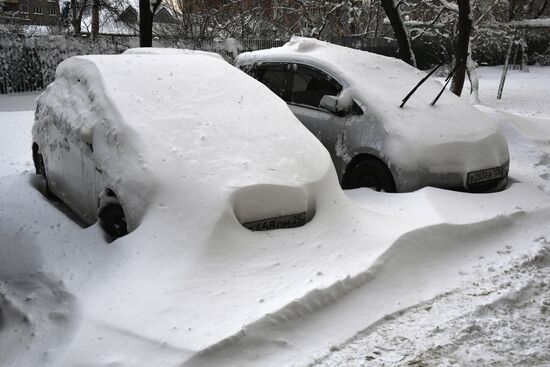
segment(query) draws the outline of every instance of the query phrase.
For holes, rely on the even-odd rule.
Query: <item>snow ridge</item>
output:
[[[254,338],[266,329],[277,328],[282,325],[308,316],[341,300],[349,294],[366,285],[369,281],[385,276],[381,273],[391,273],[404,265],[408,261],[420,264],[427,253],[434,251],[442,252],[452,250],[454,243],[448,244],[443,241],[432,241],[428,242],[421,240],[434,237],[465,236],[472,238],[483,237],[489,233],[499,231],[514,224],[517,219],[524,217],[526,211],[518,210],[510,213],[499,214],[487,220],[466,224],[454,224],[442,223],[407,232],[401,236],[379,256],[377,260],[363,271],[336,281],[326,288],[318,288],[307,293],[302,297],[294,300],[280,309],[244,326],[236,333],[198,352],[199,357],[206,357],[229,348],[247,337]],[[412,303],[405,303],[393,312],[383,315],[381,320],[397,312],[401,312],[426,300],[418,300]],[[270,340],[276,344],[286,345],[285,341]],[[435,244],[439,249],[433,248]]]

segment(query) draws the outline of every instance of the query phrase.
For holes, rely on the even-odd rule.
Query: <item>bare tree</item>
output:
[[[156,12],[162,1],[163,0],[139,0],[139,29],[140,47],[152,47],[153,31],[153,26],[154,16]]]
[[[399,7],[400,3],[396,4],[394,0],[381,0],[381,2],[385,12],[389,19],[394,32],[395,37],[397,41],[399,49],[399,55],[401,59],[411,65],[416,67],[416,61],[411,45],[410,37],[404,25]]]
[[[99,20],[100,4],[100,0],[92,0],[92,4],[91,23],[91,31],[92,39],[96,39],[98,37],[99,33]]]
[[[71,23],[73,30],[73,34],[77,35],[81,33],[82,18],[86,9],[88,8],[89,4],[89,0],[83,0],[79,1],[75,0],[70,0],[71,19]]]
[[[459,15],[458,20],[458,39],[455,46],[455,50],[454,54],[455,58],[455,62],[459,63],[453,77],[450,88],[451,92],[459,96],[461,95],[464,83],[465,75],[467,64],[467,58],[469,49],[470,37],[472,25],[470,0],[458,0]]]

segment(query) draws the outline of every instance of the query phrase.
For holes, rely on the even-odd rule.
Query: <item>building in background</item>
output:
[[[0,18],[0,23],[7,24],[5,23],[39,26],[54,26],[60,24],[60,9],[58,0],[4,0],[2,4],[2,12]]]

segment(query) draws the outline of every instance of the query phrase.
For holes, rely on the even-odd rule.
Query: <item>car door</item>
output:
[[[293,64],[288,67],[292,72],[292,84],[290,100],[288,104],[292,111],[302,123],[307,128],[317,137],[329,152],[338,172],[340,171],[342,154],[341,148],[343,145],[343,133],[346,120],[346,117],[340,117],[327,110],[320,107],[320,100],[325,95],[331,95],[336,96],[342,91],[342,87],[336,80],[319,70],[305,65]]]
[[[95,182],[95,165],[92,159],[92,151],[91,146],[83,143],[76,138],[71,139],[67,137],[65,139],[67,148],[64,150],[63,159],[63,168],[64,190],[68,204],[88,223],[93,223],[95,220],[96,201]]]
[[[274,93],[284,100],[286,102],[290,102],[291,96],[292,74],[287,63],[262,63],[249,72],[250,74],[269,88]]]
[[[50,188],[56,195],[62,197],[64,192],[63,169],[63,157],[66,149],[68,149],[64,135],[60,131],[54,124],[50,124],[46,131],[44,133],[45,141],[45,145],[42,149],[42,154],[44,158],[44,162]]]

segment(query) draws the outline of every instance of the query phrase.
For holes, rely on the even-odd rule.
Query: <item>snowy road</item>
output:
[[[248,310],[273,307],[261,317],[248,320],[236,334],[224,329],[226,336],[199,352],[178,347],[177,341],[201,335],[200,326],[177,330],[166,336],[167,343],[151,336],[160,331],[153,328],[149,339],[100,323],[101,314],[92,310],[105,307],[116,315],[117,298],[91,303],[97,295],[108,294],[109,287],[97,287],[107,279],[93,269],[119,268],[117,261],[138,261],[119,252],[127,244],[106,244],[97,226],[83,228],[37,190],[40,181],[34,176],[30,153],[30,132],[33,116],[32,97],[0,98],[0,295],[1,312],[0,317],[0,366],[55,365],[72,344],[81,346],[80,352],[98,365],[151,365],[151,354],[165,355],[162,365],[219,365],[414,366],[550,366],[550,331],[546,328],[550,320],[550,108],[547,104],[550,68],[532,70],[532,74],[512,73],[502,101],[494,102],[490,94],[498,76],[497,68],[485,68],[480,70],[482,109],[498,121],[510,144],[512,186],[500,193],[475,195],[428,188],[407,194],[387,194],[359,189],[348,193],[355,206],[373,221],[353,224],[348,233],[340,233],[342,250],[359,233],[383,250],[374,262],[361,259],[362,268],[338,262],[343,269],[331,269],[339,254],[321,248],[331,248],[320,237],[310,244],[291,238],[289,243],[318,253],[310,272],[315,286],[296,297],[285,293],[283,288],[243,310],[233,305],[226,319],[252,313]],[[293,266],[306,266],[295,259],[281,258],[283,252],[256,267],[278,275],[272,289],[282,286],[285,274],[301,274]],[[233,298],[218,288],[220,302]],[[285,248],[288,238],[269,239]],[[168,306],[158,318],[171,317]],[[199,309],[214,309],[214,305],[195,305]],[[214,247],[201,257],[216,255]],[[253,291],[240,289],[234,297]],[[348,271],[348,277],[330,277]],[[112,271],[114,281],[121,274]],[[217,321],[204,319],[204,324]]]

